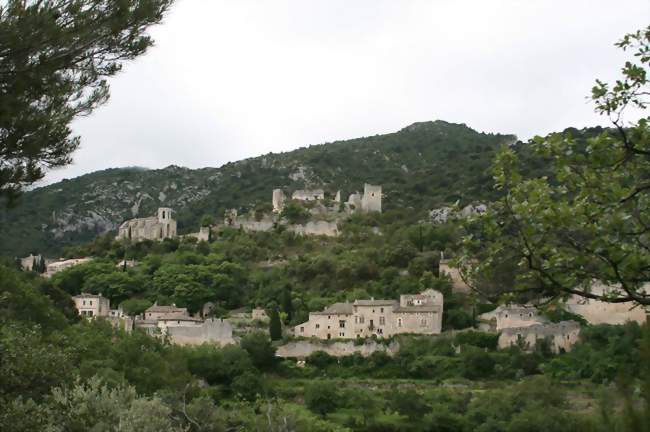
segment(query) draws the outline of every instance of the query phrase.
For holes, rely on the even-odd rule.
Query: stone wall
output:
[[[361,345],[355,345],[353,341],[347,342],[342,342],[324,343],[317,341],[307,341],[303,340],[291,342],[278,348],[276,355],[280,357],[304,358],[317,351],[323,351],[332,356],[338,357],[351,355],[355,353],[358,353],[365,357],[370,355],[375,352],[385,352],[390,355],[396,354],[399,350],[399,344],[395,341],[391,342],[388,346],[371,341],[366,341]]]
[[[578,342],[580,333],[580,324],[574,321],[564,321],[559,323],[539,324],[524,327],[504,329],[499,336],[498,345],[501,350],[517,344],[527,350],[533,350],[539,340],[547,339],[550,343],[552,352],[558,353],[561,350],[570,351],[575,343]]]
[[[199,345],[205,343],[224,345],[234,343],[232,332],[233,330],[231,324],[227,320],[221,319],[208,319],[200,325],[192,326],[166,327],[166,333],[172,343],[183,345]]]
[[[303,225],[288,225],[287,228],[290,231],[300,235],[314,235],[337,236],[339,235],[338,222],[318,221],[311,221]]]

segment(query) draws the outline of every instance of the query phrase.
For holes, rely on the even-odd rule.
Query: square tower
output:
[[[376,211],[381,213],[382,209],[382,187],[368,184],[364,184],[364,193],[362,199],[361,207],[364,212],[372,212]]]

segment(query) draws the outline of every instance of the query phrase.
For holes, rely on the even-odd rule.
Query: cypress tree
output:
[[[290,322],[293,317],[293,311],[292,298],[291,287],[287,286],[283,291],[282,296],[282,310],[286,313],[287,317],[287,322]]]
[[[274,308],[271,312],[270,316],[269,331],[271,340],[279,340],[282,338],[282,334],[281,323],[279,313],[277,308]]]

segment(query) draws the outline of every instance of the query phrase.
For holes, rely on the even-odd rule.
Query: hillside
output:
[[[120,223],[128,218],[149,216],[160,206],[173,207],[177,212],[180,233],[195,229],[202,214],[211,214],[220,219],[225,209],[236,208],[243,210],[270,203],[272,189],[279,186],[289,191],[303,187],[322,186],[331,193],[341,188],[344,198],[349,193],[363,188],[364,182],[383,185],[385,210],[408,207],[421,211],[459,200],[463,203],[489,199],[491,194],[491,177],[487,171],[495,152],[501,145],[515,143],[516,136],[480,133],[465,125],[436,121],[413,124],[395,133],[310,146],[286,153],[265,155],[227,164],[219,168],[190,169],[173,166],[157,170],[147,170],[136,168],[108,169],[61,182],[27,192],[14,209],[0,209],[0,255],[22,256],[34,251],[56,256],[64,246],[79,244],[108,231],[115,230]]]

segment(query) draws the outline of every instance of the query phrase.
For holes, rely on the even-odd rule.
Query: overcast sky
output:
[[[111,80],[111,101],[90,116],[74,122],[74,132],[82,136],[82,147],[74,154],[75,164],[49,173],[47,183],[110,167],[137,166],[160,168],[173,164],[195,168],[211,166],[271,152],[285,151],[308,145],[396,131],[414,122],[439,119],[466,124],[479,131],[513,133],[523,139],[572,126],[580,127],[607,123],[595,114],[587,98],[595,78],[614,79],[627,56],[612,45],[625,34],[650,24],[650,1],[646,0],[296,0],[292,1],[212,0],[178,0],[162,24],[152,30],[157,45]]]

